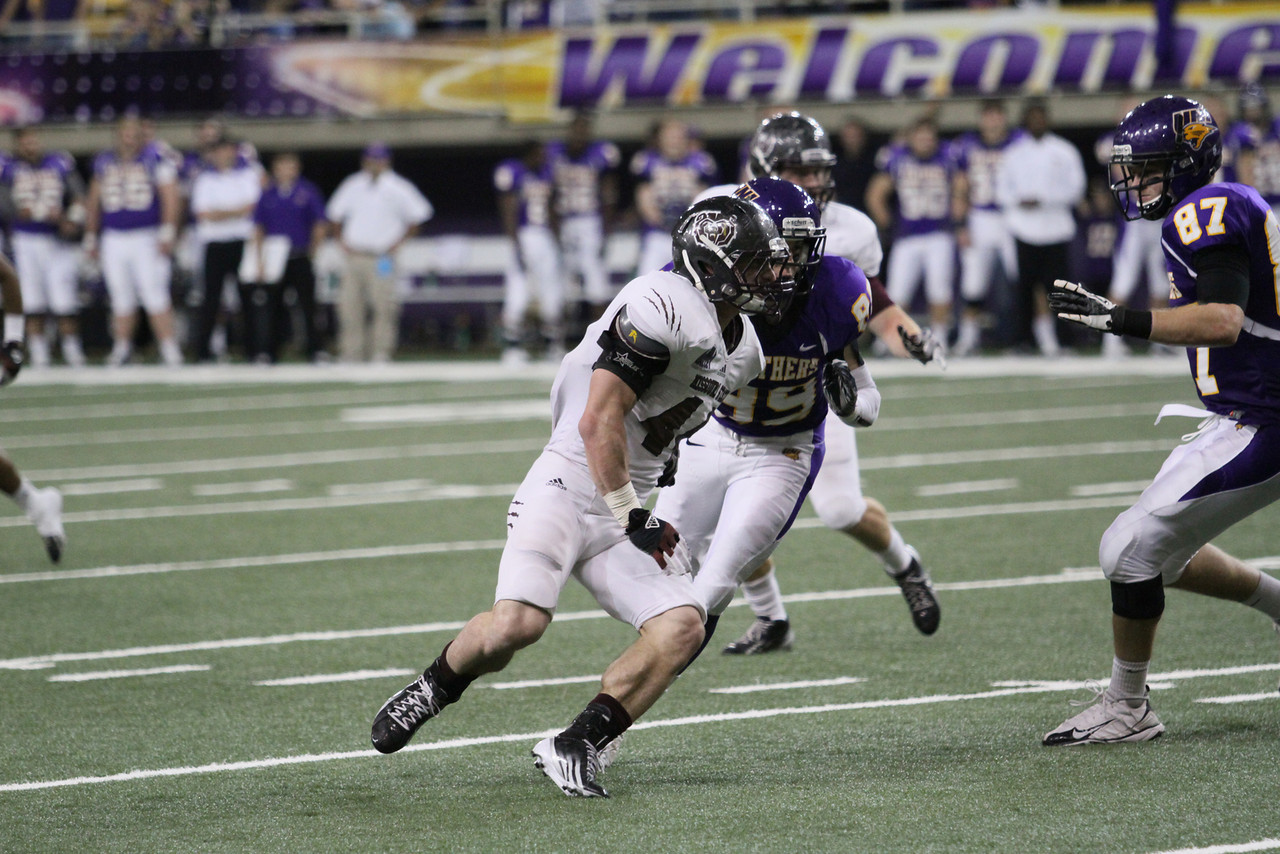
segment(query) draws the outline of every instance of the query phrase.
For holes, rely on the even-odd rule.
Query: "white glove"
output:
[[[666,557],[666,564],[662,569],[664,574],[675,577],[692,574],[693,569],[692,557],[683,539],[676,543],[673,553]]]

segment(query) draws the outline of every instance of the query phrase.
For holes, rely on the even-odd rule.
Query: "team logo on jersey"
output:
[[[714,212],[704,211],[694,215],[687,228],[688,232],[695,241],[703,245],[725,249],[729,247],[737,236],[737,225],[734,220]]]
[[[1203,121],[1202,109],[1188,109],[1173,113],[1173,127],[1175,132],[1195,150],[1199,150],[1213,129],[1210,125]]]
[[[1182,298],[1182,295],[1176,284],[1172,273],[1168,273],[1170,288],[1170,294],[1169,298],[1170,300]]]

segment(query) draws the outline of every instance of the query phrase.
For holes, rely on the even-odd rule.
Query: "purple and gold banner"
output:
[[[1080,10],[1003,10],[770,20],[746,24],[700,22],[654,26],[437,38],[405,43],[337,41],[294,43],[229,50],[46,56],[11,55],[0,61],[0,121],[105,119],[131,107],[161,117],[223,110],[251,117],[312,116],[326,113],[359,116],[446,114],[499,115],[514,121],[548,121],[575,107],[692,107],[743,102],[783,103],[984,94],[1081,93],[1150,89],[1156,84],[1189,90],[1235,86],[1244,81],[1280,82],[1280,16],[1255,5],[1183,8],[1166,44],[1162,79],[1157,79],[1156,22],[1151,12],[1104,6]]]

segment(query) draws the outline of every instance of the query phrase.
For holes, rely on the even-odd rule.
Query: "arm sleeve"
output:
[[[1210,247],[1196,253],[1192,260],[1197,275],[1196,292],[1198,303],[1224,303],[1237,305],[1244,310],[1249,297],[1250,260],[1247,251],[1240,245],[1219,245]]]
[[[601,334],[598,342],[602,349],[601,354],[593,365],[593,369],[602,369],[614,374],[624,381],[639,396],[648,388],[654,378],[665,371],[670,361],[670,352],[667,345],[642,331],[632,322],[627,306],[623,306],[605,332]]]

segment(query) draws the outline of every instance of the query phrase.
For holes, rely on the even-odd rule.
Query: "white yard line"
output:
[[[417,674],[414,670],[391,669],[375,670],[367,669],[362,670],[331,674],[323,674],[256,681],[252,684],[259,686],[278,687],[322,684],[387,678],[395,676],[402,677]]]
[[[1152,483],[1150,479],[1144,480],[1075,485],[1070,488],[1070,495],[1078,497],[1091,497],[1105,495],[1126,494],[1135,495],[1145,490]]]
[[[520,484],[500,484],[484,486],[442,484],[428,490],[340,496],[329,496],[152,507],[124,508],[64,513],[63,522],[69,524],[147,520],[152,521],[163,518],[188,518],[206,516],[335,509],[347,507],[499,497],[510,498]],[[21,527],[30,523],[23,517],[0,517],[0,527]]]
[[[1017,488],[1020,484],[1019,480],[1015,478],[996,479],[972,481],[963,481],[919,486],[914,491],[918,497],[934,497],[1009,490]]]
[[[58,674],[47,677],[48,682],[80,682],[157,675],[207,671],[211,670],[211,665],[174,665],[172,666],[142,669],[97,671],[74,673]]]
[[[1232,695],[1216,697],[1197,698],[1194,702],[1208,704],[1233,704],[1246,702],[1269,701],[1280,699],[1280,692],[1274,691],[1270,691],[1262,693]]]
[[[543,398],[522,401],[498,401],[463,403],[439,403],[350,408],[342,410],[340,417],[344,423],[387,423],[442,424],[531,420],[551,420],[550,402]]]
[[[297,486],[292,480],[284,479],[269,479],[260,481],[232,483],[204,484],[196,484],[191,488],[192,495],[199,497],[209,497],[267,493],[293,490]]]
[[[578,684],[598,682],[601,678],[600,674],[583,676],[567,677],[490,683],[488,687],[499,690],[508,690],[574,684]]]
[[[95,466],[56,469],[28,470],[24,473],[36,482],[153,476],[163,477],[184,474],[219,473],[244,470],[290,468],[301,466],[422,458],[519,453],[540,450],[546,443],[546,437],[535,439],[519,439],[417,444],[413,445],[339,449],[332,450],[174,461],[170,462]]]
[[[225,425],[192,425],[170,428],[148,428],[67,433],[60,432],[13,436],[6,433],[4,444],[8,448],[81,447],[116,444],[149,444],[165,441],[189,442],[194,441],[229,440],[296,435],[312,436],[325,434],[394,429],[403,425],[374,423],[356,424],[331,421],[310,420],[302,421]]]
[[[784,690],[836,686],[860,683],[867,681],[864,677],[838,677],[827,679],[799,681],[780,683],[737,686],[709,689],[708,693],[731,695]]]
[[[314,631],[258,637],[248,637],[75,653],[57,653],[0,660],[0,670],[24,670],[41,665],[75,661],[106,660],[186,652],[279,645],[301,642],[325,642],[459,630],[464,624],[463,620],[413,625],[351,630]],[[1099,577],[1091,573],[1070,571],[1058,574],[939,584],[934,587],[944,591],[969,591],[1092,581]],[[786,595],[783,602],[805,602],[863,598],[901,594],[896,586]],[[556,622],[603,619],[608,615],[602,610],[557,613]],[[736,601],[730,607],[741,607],[745,602]]]
[[[163,481],[157,478],[143,478],[127,480],[73,483],[59,483],[58,487],[64,496],[85,496],[161,490],[163,486]]]
[[[647,720],[636,723],[631,730],[688,726],[802,715],[826,714],[851,711],[972,701],[1026,694],[1043,693],[1054,690],[1036,686],[1032,687],[1001,689],[964,694],[948,694],[800,707],[755,710],[692,716],[662,720]],[[41,781],[29,781],[0,784],[0,793],[39,790],[115,782],[220,773],[382,756],[376,750],[368,749],[281,757],[235,762],[141,770],[98,776],[87,776]],[[514,742],[534,742],[558,731],[550,730],[534,733],[518,733],[411,744],[400,750],[399,754]]]
[[[325,562],[364,560],[484,550],[498,550],[504,547],[505,540],[474,540],[470,541],[425,543],[403,545],[293,553],[275,555],[101,567],[75,570],[56,570],[0,575],[0,584],[110,578],[178,572],[281,566]]]
[[[1248,852],[1267,851],[1280,849],[1280,839],[1266,839],[1246,843],[1232,844],[1221,844],[1202,847],[1194,847],[1154,852],[1154,854],[1244,854]]]

